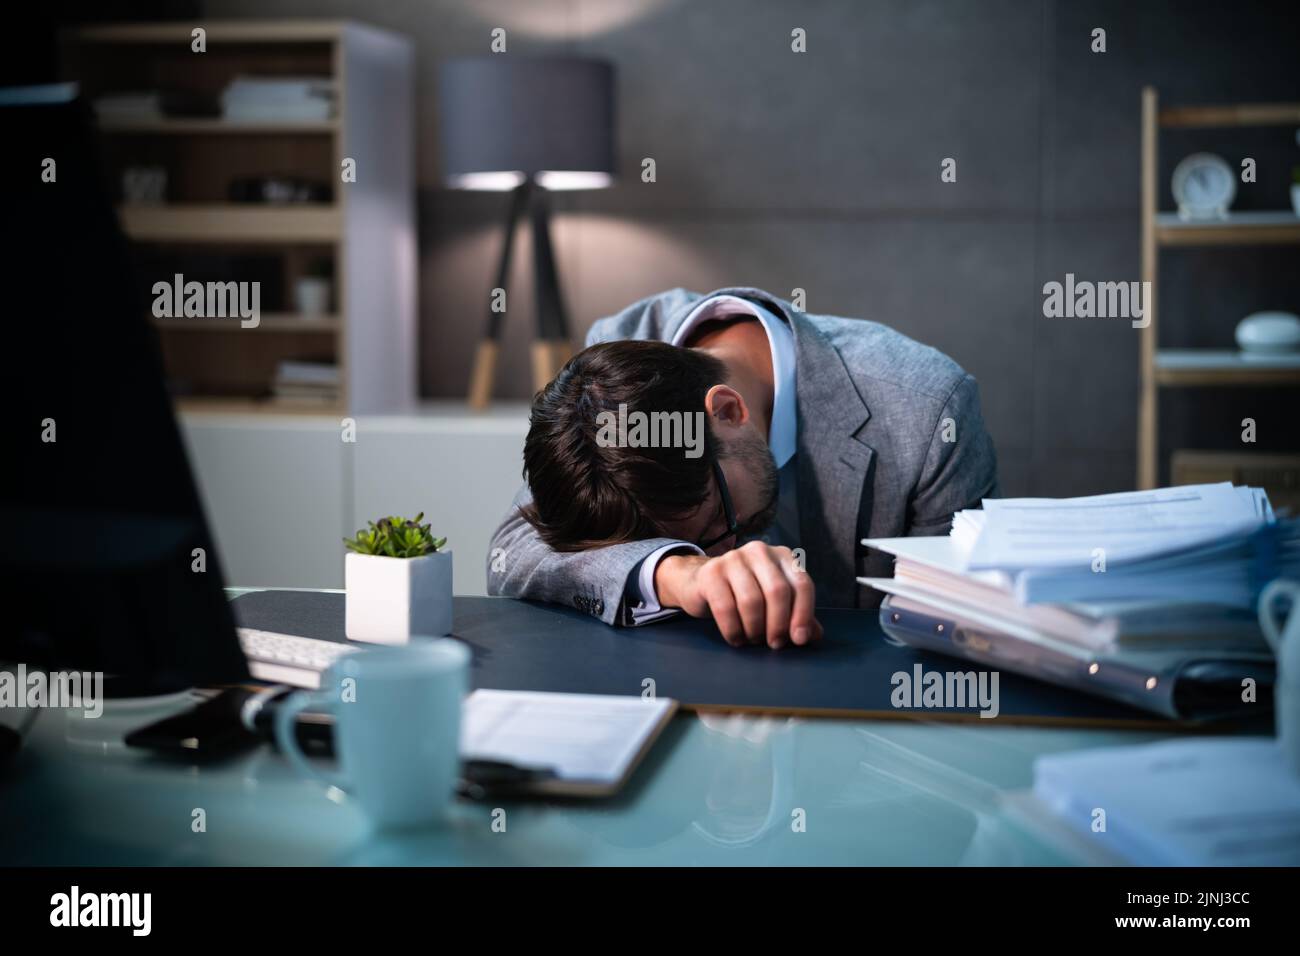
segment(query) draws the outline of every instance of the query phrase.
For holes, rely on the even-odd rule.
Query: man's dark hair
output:
[[[704,415],[703,454],[688,458],[683,447],[621,447],[598,441],[601,412],[617,415],[622,404],[631,412],[701,414],[708,389],[726,380],[726,365],[709,354],[656,341],[621,341],[591,346],[572,358],[549,385],[534,397],[524,452],[524,470],[534,501],[520,511],[549,546],[558,551],[575,551],[665,535],[661,523],[689,515],[707,496],[715,445]]]

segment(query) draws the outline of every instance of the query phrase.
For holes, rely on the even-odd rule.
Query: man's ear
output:
[[[712,419],[715,429],[734,428],[744,425],[750,418],[748,407],[739,392],[723,383],[712,387],[706,394],[704,403],[706,412]]]

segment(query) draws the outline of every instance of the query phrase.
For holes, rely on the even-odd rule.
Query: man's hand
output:
[[[808,574],[796,566],[792,550],[755,541],[713,558],[694,555],[670,555],[662,559],[655,570],[655,587],[661,606],[679,608],[695,618],[712,616],[725,640],[733,646],[766,642],[771,648],[781,648],[791,641],[800,646],[822,638],[822,627],[814,616],[815,588]]]

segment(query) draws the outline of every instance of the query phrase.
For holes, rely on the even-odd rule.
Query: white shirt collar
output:
[[[784,467],[795,454],[797,446],[797,419],[795,385],[795,352],[793,332],[788,324],[757,303],[731,295],[719,295],[703,299],[688,315],[675,332],[671,344],[681,346],[688,338],[693,329],[703,322],[717,317],[720,312],[741,313],[758,318],[768,336],[772,359],[774,387],[773,408],[769,436],[769,446],[778,469]]]

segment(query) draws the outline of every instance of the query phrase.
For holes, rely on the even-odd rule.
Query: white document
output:
[[[664,698],[480,690],[472,692],[464,703],[460,747],[463,758],[499,760],[519,766],[554,769],[560,781],[615,785],[625,777],[661,724],[676,706],[675,701]]]
[[[1195,738],[1130,747],[1106,748],[1049,755],[1036,759],[1033,791],[1037,799],[1067,825],[1135,864],[1158,866],[1293,866],[1300,865],[1300,780],[1283,761],[1281,752],[1272,738]],[[1095,829],[1098,809],[1105,812],[1105,831]]]
[[[967,559],[970,570],[1064,567],[1089,568],[1100,552],[1109,566],[1145,559],[1248,533],[1264,523],[1254,492],[1225,483],[1179,487],[1068,499],[988,499],[983,502],[984,519]],[[967,541],[971,526],[963,521],[961,537]]]

